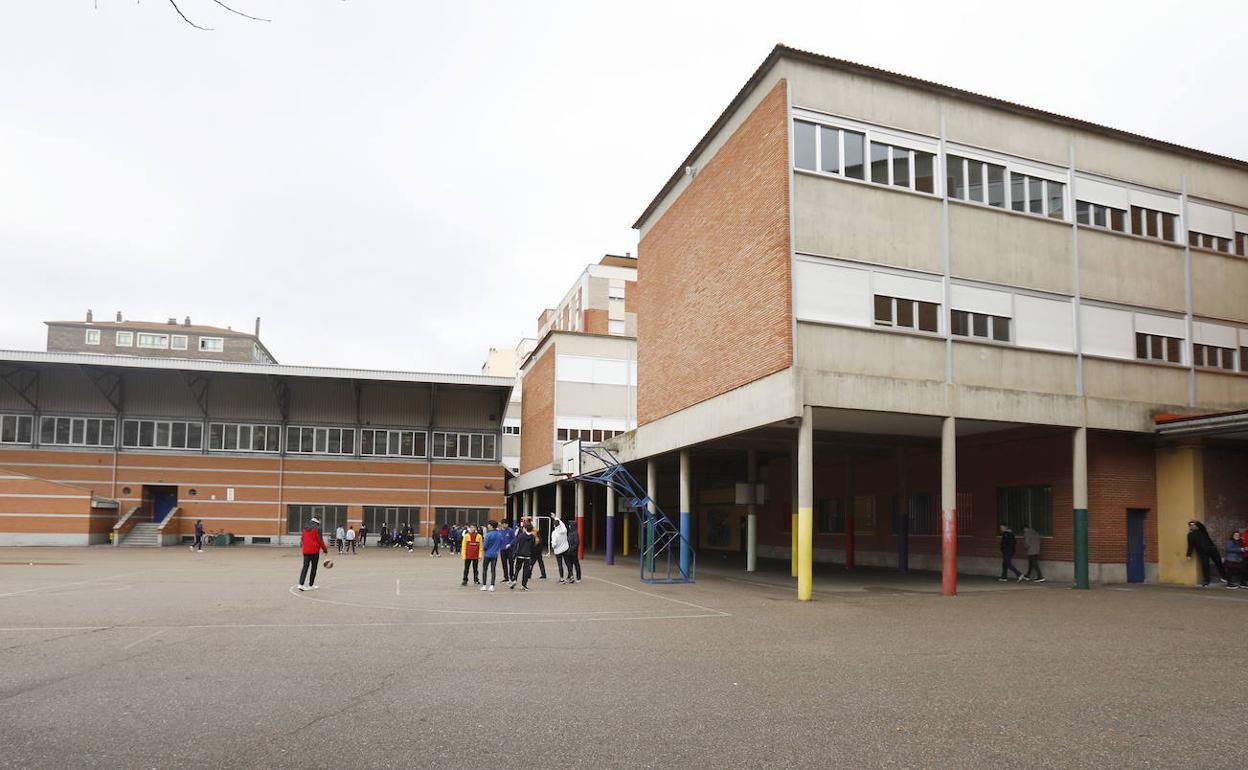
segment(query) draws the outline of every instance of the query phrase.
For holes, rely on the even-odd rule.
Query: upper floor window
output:
[[[608,334],[615,335],[624,335],[626,332],[626,325],[624,320],[608,320]]]
[[[866,164],[867,141],[865,133],[800,121],[794,121],[794,158],[797,168],[837,175],[867,181]],[[879,143],[872,143],[872,181],[928,192],[932,192],[932,154]]]
[[[92,446],[111,447],[115,445],[115,421],[109,418],[45,417],[41,417],[39,441],[43,445]]]
[[[1223,369],[1233,371],[1235,370],[1235,349],[1202,344],[1193,344],[1193,362],[1195,366]]]
[[[1079,224],[1105,228],[1119,232],[1127,232],[1127,214],[1126,210],[1080,200],[1076,204],[1076,220]]]
[[[0,443],[13,444],[30,444],[32,440],[32,432],[33,418],[29,415],[0,414]]]
[[[521,430],[520,425],[503,425],[503,435],[520,435]]]
[[[171,348],[174,350],[187,350],[188,344],[188,337],[185,335],[171,335]]]
[[[169,335],[165,334],[145,333],[139,333],[137,339],[137,346],[141,348],[164,349],[169,348]]]
[[[268,425],[224,423],[210,423],[209,428],[209,449],[217,451],[264,452],[278,452],[280,448],[280,426]]]
[[[491,460],[496,459],[495,436],[491,434],[465,433],[435,432],[433,436],[433,456],[438,459],[476,459]]]
[[[128,419],[123,421],[122,443],[124,447],[139,448],[182,449],[202,449],[202,424],[197,422]]]
[[[1240,256],[1248,256],[1248,233],[1237,232],[1235,235],[1235,253]]]
[[[350,428],[287,426],[286,451],[292,453],[351,455],[355,454],[355,431]]]
[[[1140,332],[1136,332],[1136,359],[1163,361],[1174,363],[1181,363],[1181,354],[1182,340],[1178,338]]]
[[[361,430],[360,451],[362,455],[376,456],[421,457],[426,456],[426,434],[422,431],[375,429],[366,428]]]
[[[557,430],[557,440],[562,441],[581,440],[587,442],[596,443],[621,435],[624,431],[600,429],[589,429],[561,428]]]
[[[198,343],[200,352],[223,352],[223,338],[217,337],[200,337]]]
[[[916,329],[923,331],[938,332],[938,305],[930,302],[878,295],[874,295],[874,319],[876,325]]]
[[[970,336],[1004,342],[1010,342],[1010,334],[1011,318],[960,310],[951,310],[950,329],[952,334],[960,336]]]
[[[116,331],[115,344],[119,347],[131,347],[133,344],[133,332],[127,331]]]
[[[1229,253],[1231,252],[1231,239],[1202,233],[1189,230],[1189,245],[1193,247],[1206,249]]]
[[[949,198],[985,204],[989,206],[1064,220],[1065,183],[1008,170],[1004,165],[948,154],[946,158],[947,166],[947,189]]]
[[[101,331],[98,329],[87,329],[85,332],[85,345],[99,345],[101,340]]]
[[[1171,213],[1159,211],[1138,206],[1132,206],[1130,211],[1131,223],[1131,232],[1136,235],[1152,238],[1156,238],[1171,242],[1177,241],[1175,236],[1177,216]]]

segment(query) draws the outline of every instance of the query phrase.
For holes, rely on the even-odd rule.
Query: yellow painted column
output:
[[[1203,449],[1199,444],[1159,447],[1156,451],[1156,462],[1158,549],[1158,578],[1160,583],[1191,584],[1196,582],[1199,567],[1195,559],[1188,561],[1186,557],[1188,521],[1204,519],[1204,494]]]
[[[798,464],[798,448],[796,442],[792,448],[790,459],[790,482],[791,520],[790,524],[791,536],[790,560],[791,564],[791,576],[796,578],[798,574],[798,522],[799,518]]]
[[[631,512],[623,516],[623,531],[622,554],[624,556],[629,556],[630,534],[630,526]]]
[[[805,405],[799,431],[798,454],[798,512],[795,530],[797,534],[797,555],[798,600],[807,602],[812,598],[813,586],[813,412],[811,407]]]

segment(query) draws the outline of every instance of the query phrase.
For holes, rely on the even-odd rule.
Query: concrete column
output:
[[[642,533],[639,533],[644,540],[644,545],[641,550],[644,558],[646,571],[653,572],[654,568],[654,521],[657,511],[655,501],[657,497],[657,463],[654,459],[647,462],[647,494],[651,501],[647,508],[646,522]]]
[[[1161,583],[1190,585],[1198,581],[1199,571],[1196,561],[1186,558],[1187,522],[1192,520],[1203,521],[1205,517],[1205,503],[1203,457],[1203,447],[1194,443],[1186,445],[1157,447],[1156,452],[1156,466],[1158,579]]]
[[[747,506],[747,541],[746,545],[747,563],[747,572],[756,572],[757,528],[757,496],[756,492],[757,484],[757,451],[752,449],[747,451],[747,480],[749,487],[749,502]]]
[[[522,517],[530,515],[532,489],[521,493],[522,497],[521,515]]]
[[[853,485],[853,459],[852,450],[847,449],[845,474],[846,472],[845,484],[848,503],[848,511],[845,521],[845,532],[844,536],[845,552],[845,566],[847,570],[852,570],[855,564],[855,552],[856,538],[855,534],[856,514],[856,502]]]
[[[614,565],[615,512],[616,506],[614,488],[606,486],[606,515],[605,560],[605,565]]]
[[[692,506],[691,501],[690,454],[688,450],[682,450],[679,454],[679,470],[680,502],[679,523],[681,538],[679,557],[680,572],[685,578],[689,576],[691,557],[691,549],[692,527],[691,514]]]
[[[578,537],[578,546],[577,559],[583,558],[584,550],[584,526],[585,506],[584,483],[578,480],[575,484],[575,507],[576,525]]]
[[[799,425],[799,442],[795,442],[791,448],[790,465],[790,503],[791,509],[790,513],[791,547],[790,551],[791,575],[795,579],[798,575],[798,514],[799,506],[798,459],[801,427]]]
[[[1088,558],[1088,490],[1087,467],[1087,441],[1086,428],[1080,427],[1075,430],[1073,435],[1072,464],[1073,529],[1075,589],[1089,589]]]
[[[909,532],[908,503],[906,485],[905,447],[898,447],[895,453],[897,469],[897,515],[898,563],[899,571],[904,574],[908,573],[908,538]]]
[[[956,427],[955,418],[947,417],[942,419],[941,442],[941,493],[942,527],[942,593],[947,596],[955,596],[957,592],[957,523],[956,500]]]
[[[813,411],[810,406],[804,406],[799,432],[798,451],[798,499],[797,540],[798,600],[808,601],[812,598],[813,588]]]
[[[557,519],[562,520],[563,518],[563,502],[562,485],[557,481],[554,485],[555,505],[555,510],[554,514]]]

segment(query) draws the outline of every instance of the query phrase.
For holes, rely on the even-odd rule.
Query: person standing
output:
[[[568,550],[567,534],[568,530],[562,519],[554,519],[551,534],[551,548],[556,557],[557,565],[559,573],[559,585],[565,583],[564,572],[565,560],[565,556]],[[571,574],[569,569],[569,578]]]
[[[318,559],[321,553],[327,553],[328,549],[321,532],[319,519],[314,517],[303,527],[301,539],[303,562],[298,587],[300,591],[313,590],[319,587],[315,585]]]
[[[510,589],[515,589],[517,575],[519,575],[522,590],[529,590],[527,584],[531,576],[532,568],[532,555],[535,547],[531,524],[520,528],[515,541],[515,562]]]
[[[202,552],[203,548],[203,542],[204,528],[202,520],[197,518],[194,529],[194,545],[191,547],[198,552]]]
[[[346,533],[346,552],[352,554],[356,553],[356,533],[353,526],[348,526]]]
[[[365,548],[368,532],[367,523],[362,523],[359,533],[358,539],[360,548]]]
[[[502,549],[500,553],[500,559],[502,566],[504,582],[514,582],[514,565],[515,551],[514,546],[517,533],[512,526],[511,520],[504,520],[501,532],[502,536]]]
[[[1019,582],[1026,580],[1026,576],[1014,566],[1012,561],[1016,545],[1016,537],[1011,528],[1004,524],[999,524],[1000,538],[1000,549],[1002,557],[1002,567],[999,582],[1004,582],[1008,579],[1007,574],[1010,570],[1016,575]]]
[[[497,563],[502,544],[502,534],[498,529],[497,523],[492,520],[487,523],[487,531],[482,542],[483,555],[481,571],[481,579],[482,585],[480,590],[494,592],[497,579]]]
[[[431,542],[432,540],[431,550],[429,555],[440,557],[440,541],[442,537],[436,529],[431,534]]]
[[[1186,559],[1190,560],[1193,552],[1197,554],[1200,562],[1201,572],[1201,587],[1207,587],[1210,582],[1210,573],[1209,566],[1211,561],[1222,580],[1228,582],[1222,560],[1219,556],[1217,548],[1203,523],[1193,520],[1188,522],[1188,530]]]
[[[1224,559],[1225,570],[1227,577],[1227,588],[1247,587],[1243,571],[1244,563],[1244,548],[1241,532],[1236,530],[1232,532],[1224,550],[1225,554]]]
[[[578,528],[574,525],[567,528],[567,550],[564,558],[567,569],[567,584],[573,584],[582,580],[579,553],[580,544],[579,539],[580,534]]]
[[[379,537],[379,547],[384,547],[390,542],[390,534],[387,525],[383,524],[381,527]]]
[[[539,529],[530,522],[529,531],[534,538],[532,561],[531,568],[536,567],[540,573],[539,579],[547,579],[546,571],[543,558],[544,542]]]
[[[470,567],[472,571],[474,584],[480,584],[478,563],[481,553],[482,538],[474,525],[470,525],[465,532],[461,546],[461,557],[464,563],[462,586],[466,586]]]
[[[1027,579],[1038,583],[1047,582],[1039,565],[1039,559],[1041,547],[1041,534],[1031,526],[1026,526],[1023,531],[1024,544],[1028,562],[1028,569],[1025,574]]]
[[[345,541],[345,529],[340,523],[336,528],[334,537],[338,554],[342,555]]]

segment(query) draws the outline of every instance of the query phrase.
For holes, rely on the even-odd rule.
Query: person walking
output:
[[[1004,582],[1008,580],[1007,574],[1010,570],[1016,575],[1019,582],[1027,580],[1026,576],[1015,567],[1012,561],[1016,545],[1016,537],[1011,528],[1004,524],[999,524],[1000,538],[1000,549],[1002,557],[1002,567],[999,582]]]
[[[314,590],[319,587],[315,585],[317,569],[317,563],[321,553],[328,553],[328,548],[322,536],[320,520],[314,517],[303,528],[301,538],[303,561],[298,587],[300,591]]]
[[[1222,560],[1219,556],[1217,548],[1203,523],[1192,519],[1188,524],[1188,530],[1186,559],[1190,560],[1194,551],[1198,555],[1201,569],[1201,587],[1207,587],[1210,582],[1210,562],[1214,565],[1220,577],[1224,582],[1228,582]]]
[[[353,526],[348,526],[346,533],[346,552],[353,555],[356,551],[356,533]]]
[[[337,551],[338,554],[342,554],[345,541],[345,529],[341,524],[337,526],[335,533],[335,539]]]
[[[1039,565],[1039,559],[1041,547],[1041,534],[1031,526],[1026,526],[1023,531],[1023,539],[1028,561],[1028,569],[1025,574],[1028,579],[1038,583],[1047,582]]]
[[[480,590],[494,592],[497,579],[497,563],[502,544],[502,534],[498,529],[497,523],[492,520],[487,523],[487,530],[482,543],[483,554],[481,572],[481,579],[482,585]]]
[[[514,546],[517,533],[513,527],[511,520],[504,520],[500,531],[502,535],[502,548],[500,552],[500,559],[502,566],[504,582],[514,582],[514,569],[515,551]]]
[[[202,520],[197,518],[194,529],[194,544],[191,548],[197,552],[202,552],[203,548],[203,544],[204,528]]]
[[[567,570],[567,584],[573,584],[582,581],[579,556],[580,544],[579,540],[580,534],[578,527],[574,525],[567,527],[567,549],[564,559]]]
[[[1224,550],[1224,562],[1227,579],[1227,588],[1248,587],[1245,583],[1244,569],[1244,546],[1241,531],[1232,531]]]
[[[551,536],[551,548],[556,557],[559,574],[558,584],[566,583],[564,575],[565,557],[568,550],[567,534],[568,530],[562,519],[555,519],[552,527]],[[569,569],[569,578],[571,573]]]
[[[529,590],[527,584],[531,576],[532,568],[532,555],[535,547],[531,524],[520,528],[515,541],[515,564],[513,568],[512,579],[509,589],[514,590],[519,575],[522,590]]]
[[[440,557],[440,541],[442,538],[438,531],[434,530],[431,534],[431,542],[432,540],[430,555]]]
[[[534,539],[532,563],[531,568],[537,568],[540,573],[539,579],[547,579],[546,570],[543,559],[544,541],[539,529],[530,522],[529,531]]]
[[[358,539],[360,548],[365,548],[368,534],[368,528],[366,523],[363,523],[360,528]]]
[[[476,531],[476,526],[470,525],[464,535],[460,550],[464,564],[462,585],[466,587],[470,565],[472,570],[474,584],[480,584],[478,563],[481,553],[482,536]]]

